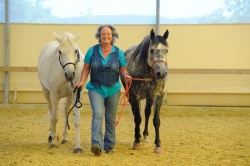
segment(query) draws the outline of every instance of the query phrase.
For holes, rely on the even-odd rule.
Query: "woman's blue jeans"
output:
[[[93,90],[89,90],[88,93],[92,110],[92,121],[91,130],[92,134],[91,143],[92,145],[97,144],[100,148],[106,150],[115,148],[114,147],[116,138],[115,131],[116,114],[118,106],[118,104],[121,92],[119,91],[115,94],[106,98],[104,98],[99,94]],[[105,116],[105,129],[104,138],[103,135],[102,126],[103,122],[103,116]]]

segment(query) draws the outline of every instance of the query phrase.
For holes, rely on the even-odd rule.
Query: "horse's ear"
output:
[[[153,28],[150,32],[150,39],[152,40],[155,36],[155,34]]]
[[[169,31],[167,29],[163,36],[164,39],[167,39],[169,34]]]
[[[80,36],[80,34],[78,34],[74,37],[76,42],[79,40]]]
[[[60,43],[62,40],[62,38],[54,32],[53,32],[55,39]]]

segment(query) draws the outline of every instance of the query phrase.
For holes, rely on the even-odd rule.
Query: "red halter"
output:
[[[167,64],[168,63],[162,60],[154,60],[150,57],[149,53],[149,49],[148,48],[147,54],[147,58],[151,60],[149,61],[152,61],[151,71],[152,70],[151,74],[151,78],[155,77],[154,76],[154,73],[153,64],[157,62],[163,62],[165,65],[166,67]]]

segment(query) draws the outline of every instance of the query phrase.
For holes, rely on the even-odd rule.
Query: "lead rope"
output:
[[[128,103],[129,99],[129,90],[131,86],[132,82],[132,80],[144,81],[148,81],[151,79],[139,78],[131,78],[130,80],[130,77],[126,83],[125,89],[125,93],[124,94],[120,100],[120,105],[122,105],[122,109],[117,121],[116,121],[115,125],[116,127],[119,123],[121,117],[124,111],[124,106]],[[123,104],[122,102],[123,100]]]
[[[68,120],[69,115],[72,110],[74,107],[78,108],[82,107],[82,104],[80,100],[80,93],[82,89],[82,87],[78,87],[80,88],[76,87],[75,88],[73,91],[74,94],[77,88],[77,92],[77,93],[75,102],[73,106],[71,108],[67,115],[67,125],[69,130],[70,130],[70,126]],[[79,106],[77,105],[79,102],[80,105]]]

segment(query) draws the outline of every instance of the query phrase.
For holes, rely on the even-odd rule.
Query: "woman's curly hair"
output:
[[[98,42],[101,43],[100,36],[101,36],[101,32],[102,28],[107,27],[109,27],[111,29],[113,40],[112,38],[111,44],[113,45],[115,42],[118,37],[119,39],[119,37],[118,33],[116,29],[113,25],[109,24],[102,24],[104,25],[100,25],[97,30],[95,37],[97,40],[98,38]]]

